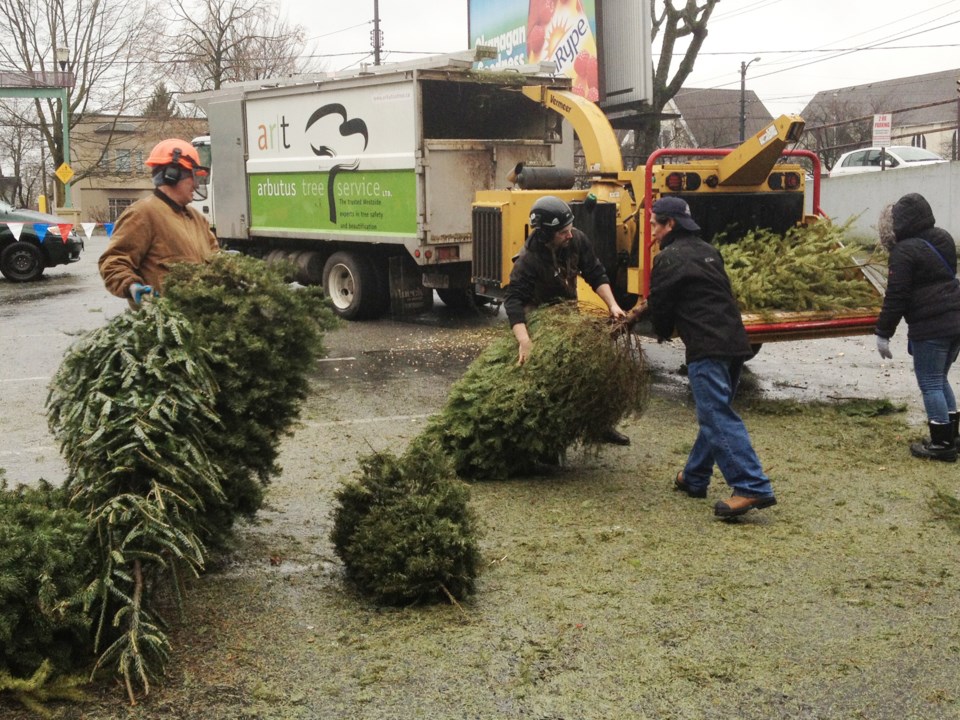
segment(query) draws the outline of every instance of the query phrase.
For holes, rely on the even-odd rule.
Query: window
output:
[[[852,153],[843,161],[842,166],[845,167],[860,167],[868,164],[867,159],[868,150],[859,152]]]
[[[124,210],[135,202],[135,199],[131,198],[108,198],[108,209],[110,220],[111,222],[115,222]]]
[[[128,149],[117,149],[115,155],[115,164],[117,173],[131,173],[131,158],[132,152]]]

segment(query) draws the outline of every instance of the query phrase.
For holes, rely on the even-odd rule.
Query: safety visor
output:
[[[210,173],[210,167],[196,166],[192,168],[192,174],[197,185],[206,185],[209,183]]]

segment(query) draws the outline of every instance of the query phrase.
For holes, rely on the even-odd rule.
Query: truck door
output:
[[[245,117],[242,101],[238,99],[228,99],[211,103],[207,108],[210,131],[212,162],[212,183],[215,188],[216,202],[214,219],[218,238],[222,243],[249,240],[248,189],[246,179]]]

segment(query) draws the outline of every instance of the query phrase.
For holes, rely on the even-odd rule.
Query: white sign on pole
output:
[[[873,120],[872,145],[876,147],[887,147],[891,144],[892,124],[892,115],[888,113],[884,114],[874,114]]]

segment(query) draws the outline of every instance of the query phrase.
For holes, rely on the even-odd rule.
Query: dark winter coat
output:
[[[650,293],[647,300],[649,316],[658,337],[666,340],[676,331],[684,342],[687,363],[708,358],[747,358],[753,354],[720,254],[713,246],[685,230],[676,228],[662,239],[660,252],[654,258],[650,279]]]
[[[893,229],[896,241],[890,252],[888,280],[882,308],[875,330],[876,334],[885,338],[893,337],[901,318],[906,320],[909,340],[926,340],[960,336],[960,285],[956,278],[957,256],[956,245],[948,232],[935,226],[935,218],[928,202],[919,194],[913,193],[903,196],[892,208]]]
[[[587,236],[577,229],[573,229],[573,237],[567,246],[555,251],[548,246],[541,231],[536,231],[530,235],[514,262],[504,300],[504,306],[511,327],[519,323],[526,323],[526,312],[530,309],[564,300],[575,300],[577,296],[577,278],[580,274],[594,290],[609,282],[605,269],[597,257]]]

